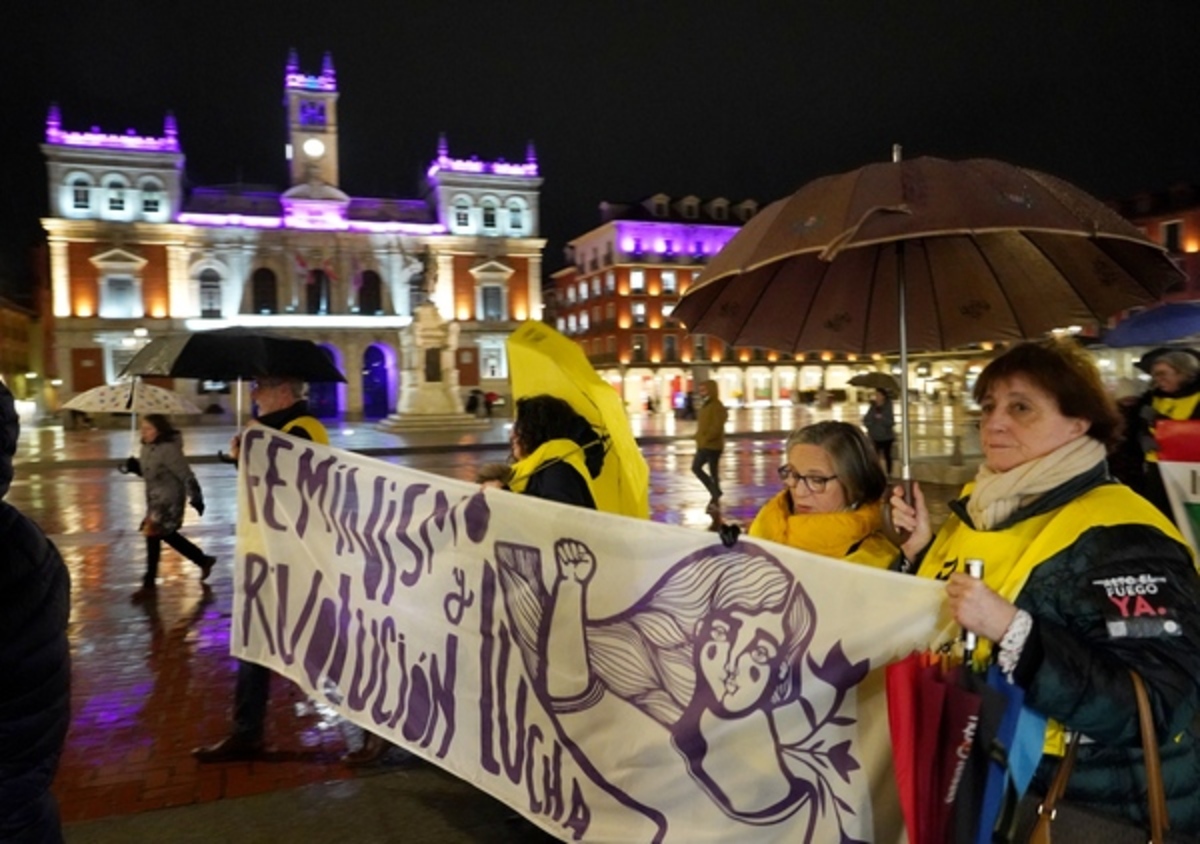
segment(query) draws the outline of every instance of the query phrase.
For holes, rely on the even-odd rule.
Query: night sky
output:
[[[0,12],[5,115],[0,162],[0,292],[20,293],[13,271],[23,246],[37,240],[47,190],[40,149],[48,103],[60,103],[64,128],[161,135],[164,112],[175,112],[192,184],[259,183],[286,186],[282,76],[289,47],[298,49],[302,72],[316,74],[324,51],[331,51],[338,75],[342,189],[354,196],[418,197],[418,176],[435,155],[438,131],[446,131],[452,156],[522,160],[527,140],[535,142],[543,175],[542,214],[548,272],[562,266],[562,245],[596,224],[598,202],[639,200],[656,192],[770,202],[813,178],[889,158],[893,142],[903,144],[905,156],[993,157],[1054,173],[1105,199],[1164,189],[1176,182],[1200,182],[1200,49],[1200,4],[1192,0],[874,0],[783,0],[779,2],[687,0],[500,2],[257,2],[43,1]]]

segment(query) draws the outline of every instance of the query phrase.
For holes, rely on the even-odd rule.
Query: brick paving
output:
[[[32,428],[23,435],[15,482],[7,500],[37,520],[60,548],[72,575],[73,720],[54,790],[69,833],[83,821],[139,815],[154,810],[285,791],[367,776],[340,764],[339,756],[360,739],[358,731],[308,699],[292,683],[275,678],[268,718],[268,756],[252,762],[198,766],[189,753],[194,746],[218,739],[228,731],[236,664],[228,653],[232,590],[230,563],[234,546],[235,473],[210,459],[229,440],[230,429],[186,428],[184,441],[209,505],[202,520],[190,510],[182,532],[220,560],[208,584],[200,584],[196,567],[164,547],[157,599],[140,605],[129,600],[142,578],[144,542],[136,530],[143,508],[141,479],[116,473],[115,462],[129,452],[128,431],[68,431]],[[650,467],[653,519],[704,528],[706,494],[689,472],[693,450],[688,423],[636,420]],[[383,458],[446,476],[471,479],[476,463],[503,458],[506,435],[500,422],[490,430],[456,439],[399,438],[360,427],[335,430],[334,445],[391,454]],[[746,416],[722,463],[728,518],[745,522],[776,489],[782,433],[795,420],[777,417],[758,423]],[[495,802],[435,770],[425,773],[427,788],[455,795],[448,808],[430,799],[425,812],[481,812],[480,829],[512,815],[497,804],[490,809],[464,809],[473,800]],[[955,486],[927,486],[938,520]],[[463,841],[504,840],[469,834]],[[424,823],[419,816],[411,821],[415,830]]]

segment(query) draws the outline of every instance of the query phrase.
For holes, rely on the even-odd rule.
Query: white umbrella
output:
[[[64,409],[90,413],[118,413],[180,415],[200,414],[202,410],[186,398],[174,392],[148,384],[136,379],[129,382],[99,386],[86,391],[74,397],[63,405]]]
[[[174,392],[145,383],[139,377],[129,381],[96,387],[79,394],[64,404],[63,409],[89,413],[102,413],[131,414],[131,451],[137,442],[136,427],[138,414],[187,415],[200,414],[202,410],[186,398]]]

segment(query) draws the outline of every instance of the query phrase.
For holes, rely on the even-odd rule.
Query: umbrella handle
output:
[[[886,503],[882,508],[883,533],[892,543],[899,547],[905,543],[911,535],[911,531],[900,529],[895,526],[892,521],[892,512],[890,504]],[[907,477],[900,479],[899,483],[903,489],[903,497],[906,503],[911,505],[914,501],[913,488],[913,480]]]

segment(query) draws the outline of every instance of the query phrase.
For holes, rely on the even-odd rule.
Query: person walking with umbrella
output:
[[[239,660],[234,700],[234,720],[231,733],[219,742],[194,749],[192,754],[201,764],[253,759],[263,753],[266,713],[269,698],[271,670],[255,663]],[[328,433],[320,421],[311,415],[304,397],[304,382],[295,377],[262,377],[251,383],[251,397],[257,407],[257,417],[248,424],[265,426],[299,438],[327,445],[329,441]],[[386,751],[386,743],[377,737],[378,742],[367,739],[354,762],[372,761]],[[235,462],[240,454],[240,433],[232,438],[230,456]]]
[[[1169,518],[1173,519],[1172,507],[1158,465],[1158,446],[1155,436],[1155,424],[1161,420],[1200,420],[1200,361],[1194,353],[1184,350],[1168,350],[1151,359],[1148,366],[1153,387],[1144,394],[1136,412],[1133,435],[1144,456],[1144,481],[1142,493]]]
[[[711,379],[700,383],[698,390],[702,402],[697,415],[697,426],[695,434],[696,452],[692,465],[692,471],[710,493],[710,500],[706,512],[713,517],[715,523],[719,521],[722,492],[719,481],[719,460],[724,448],[725,436],[725,426],[728,416],[728,410],[720,400],[718,383]]]
[[[155,596],[162,543],[167,544],[199,567],[202,582],[208,579],[216,560],[179,533],[185,513],[185,503],[190,504],[202,517],[205,507],[202,491],[183,453],[181,434],[163,414],[146,414],[140,424],[141,447],[138,458],[129,458],[119,467],[120,471],[140,475],[145,482],[146,512],[139,529],[146,539],[146,567],[141,586],[133,595],[134,602],[149,600]]]
[[[892,451],[895,441],[894,416],[891,398],[883,388],[876,388],[873,393],[870,404],[863,417],[863,424],[878,456],[883,463],[888,476],[892,475],[893,462]]]
[[[944,580],[954,620],[980,639],[976,659],[994,658],[1009,681],[1024,689],[1024,705],[1051,719],[1033,790],[1043,792],[1063,753],[1066,730],[1084,734],[1066,796],[1071,803],[1145,824],[1136,696],[1130,669],[1140,674],[1150,694],[1172,829],[1192,836],[1200,832],[1200,805],[1194,784],[1200,780],[1200,759],[1194,734],[1187,728],[1200,708],[1200,581],[1191,552],[1172,523],[1147,501],[1109,476],[1105,448],[1119,436],[1120,417],[1094,363],[1078,345],[1054,340],[1018,345],[993,360],[982,372],[973,391],[982,411],[980,433],[985,461],[935,538],[921,488],[914,484],[912,505],[897,486],[891,501],[893,524],[910,535],[900,548],[919,576]],[[965,574],[965,560],[984,560],[982,580]]]

